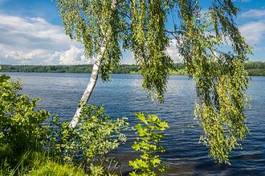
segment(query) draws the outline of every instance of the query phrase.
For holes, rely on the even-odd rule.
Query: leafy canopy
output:
[[[146,1],[126,1],[96,0],[90,1],[86,0],[82,1],[78,0],[58,0],[57,2],[65,27],[66,34],[75,39],[83,43],[87,57],[100,55],[102,63],[100,68],[102,78],[105,80],[109,78],[109,74],[119,65],[122,48],[134,51],[134,56],[144,78],[143,86],[157,97],[161,102],[163,99],[163,95],[166,89],[166,80],[168,76],[170,67],[172,67],[172,60],[164,53],[169,41],[165,33],[164,29],[169,3],[166,1],[157,0],[148,2]],[[106,51],[101,54],[101,47],[106,47]],[[111,4],[116,1],[114,9]]]
[[[209,146],[210,155],[219,162],[229,163],[229,155],[232,149],[239,145],[238,140],[242,140],[245,136],[248,130],[245,124],[245,120],[244,109],[246,101],[245,93],[248,83],[247,73],[244,68],[244,62],[250,50],[235,25],[232,17],[237,14],[237,9],[233,6],[232,1],[227,0],[223,2],[219,1],[213,1],[213,6],[207,14],[200,13],[198,4],[188,4],[186,0],[179,1],[180,13],[182,21],[182,27],[185,32],[182,37],[182,42],[180,50],[188,69],[189,74],[192,76],[196,83],[198,99],[194,114],[199,118],[205,134],[201,138],[202,142]],[[230,47],[231,49],[227,51]]]

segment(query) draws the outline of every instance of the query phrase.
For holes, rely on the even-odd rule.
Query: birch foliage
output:
[[[124,3],[117,4],[118,7],[113,10],[112,7],[112,1],[101,0],[97,1],[70,0],[69,0],[58,0],[57,3],[64,23],[66,34],[70,36],[73,39],[75,39],[83,44],[85,51],[85,55],[88,57],[96,57],[99,53],[101,56],[101,61],[102,63],[100,68],[101,70],[103,80],[107,80],[110,72],[118,66],[120,59],[121,52],[119,40],[120,42],[122,38],[122,33],[118,32],[124,30],[125,24],[125,19],[120,15],[122,14],[118,11],[123,9]],[[102,47],[106,47],[105,53],[100,53]]]
[[[233,6],[232,1],[227,0],[222,2],[220,1],[213,1],[213,5],[208,14],[201,18],[198,12],[199,7],[197,3],[186,3],[193,1],[179,0],[180,13],[182,21],[182,25],[184,32],[182,38],[183,42],[180,49],[188,68],[189,74],[192,76],[196,83],[198,99],[194,114],[198,117],[205,134],[201,137],[201,141],[206,144],[209,148],[210,155],[218,162],[229,163],[229,155],[232,149],[238,146],[240,141],[246,136],[248,130],[245,124],[245,120],[244,109],[246,101],[245,93],[248,82],[247,74],[244,68],[244,63],[250,50],[235,25],[233,18],[237,13],[237,9]],[[198,18],[202,20],[198,22]]]
[[[168,75],[173,63],[172,59],[164,52],[169,45],[170,40],[177,40],[178,48],[189,73],[189,75],[195,80],[198,98],[196,102],[195,114],[198,118],[205,134],[200,138],[209,148],[210,155],[218,162],[229,163],[229,155],[232,150],[239,145],[241,140],[245,137],[248,131],[245,122],[244,108],[246,103],[245,93],[248,83],[248,78],[244,67],[244,63],[250,50],[240,33],[234,20],[238,12],[232,0],[211,0],[212,4],[204,16],[202,12],[199,0],[130,0],[122,0],[116,1],[116,6],[112,9],[113,1],[107,0],[58,0],[58,5],[64,24],[66,33],[72,38],[81,42],[85,49],[86,56],[89,57],[98,55],[102,46],[106,46],[106,51],[102,55],[101,75],[104,80],[108,79],[110,73],[119,65],[122,49],[127,49],[131,51],[143,77],[143,87],[154,97],[163,102]],[[167,26],[168,17],[173,14],[177,17],[172,20],[177,22],[172,29]]]

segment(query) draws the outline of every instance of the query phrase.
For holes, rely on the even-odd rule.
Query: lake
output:
[[[236,150],[232,153],[231,160],[231,166],[225,166],[217,165],[208,156],[207,148],[198,142],[202,132],[196,120],[193,115],[194,101],[196,97],[194,83],[192,80],[184,76],[171,76],[168,82],[168,90],[166,95],[164,104],[160,104],[152,101],[141,87],[141,77],[138,75],[121,75],[112,75],[112,80],[108,82],[99,81],[91,99],[91,103],[99,105],[104,105],[107,113],[113,118],[122,117],[127,117],[132,125],[136,124],[135,113],[138,112],[152,113],[158,115],[169,122],[170,128],[166,132],[166,138],[162,141],[167,151],[161,156],[169,167],[169,171],[168,175],[253,175],[265,175],[265,77],[252,77],[248,91],[249,101],[248,107],[246,108],[247,122],[250,132],[243,144],[243,149]],[[57,114],[66,120],[70,120],[74,113],[78,102],[89,79],[89,74],[50,73],[8,73],[12,78],[19,79],[23,82],[23,91],[33,97],[41,97],[40,106],[48,110],[53,114]],[[116,152],[124,163],[132,155],[130,146],[135,134],[129,134],[129,139],[128,143],[122,146]],[[126,155],[120,155],[120,153],[126,153]]]

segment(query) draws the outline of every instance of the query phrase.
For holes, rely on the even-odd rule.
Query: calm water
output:
[[[91,99],[91,103],[104,105],[108,114],[114,118],[119,117],[127,117],[133,126],[135,123],[134,113],[139,111],[158,114],[162,118],[167,120],[170,125],[170,129],[166,131],[166,137],[163,143],[167,150],[162,156],[163,160],[167,162],[169,169],[168,175],[261,175],[265,175],[265,77],[252,77],[248,92],[250,99],[249,107],[245,110],[248,117],[247,121],[250,133],[243,144],[243,149],[234,151],[231,157],[232,166],[218,166],[208,157],[207,148],[198,143],[201,130],[193,116],[193,111],[195,95],[194,83],[188,77],[177,76],[171,77],[168,83],[168,90],[164,104],[158,104],[151,101],[141,87],[141,77],[137,75],[114,75],[112,81],[104,83],[100,80]],[[76,106],[89,78],[88,74],[74,74],[34,73],[9,73],[13,78],[20,79],[23,83],[24,92],[34,97],[41,97],[40,106],[45,108],[51,112],[57,114],[66,119],[70,119],[75,111]],[[129,152],[133,134],[130,134],[128,143],[120,148],[116,153],[126,153],[126,157],[123,155],[119,157],[125,162],[133,155]]]

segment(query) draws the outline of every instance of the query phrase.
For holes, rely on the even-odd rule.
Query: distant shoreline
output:
[[[0,65],[0,72],[27,72],[46,73],[91,73],[92,67],[92,65]],[[247,62],[245,66],[249,74],[249,76],[265,76],[265,62]],[[118,68],[113,71],[113,74],[140,74],[139,69],[137,65],[120,65]],[[185,67],[184,64],[178,63],[176,64],[175,65],[175,69],[172,69],[170,74],[173,75],[188,75]]]

